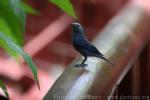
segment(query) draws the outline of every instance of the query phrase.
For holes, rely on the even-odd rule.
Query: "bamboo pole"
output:
[[[120,13],[115,16],[106,26],[102,32],[97,36],[93,42],[93,43],[110,61],[114,63],[115,66],[111,66],[104,61],[96,58],[88,58],[87,62],[88,66],[85,70],[81,68],[78,68],[74,67],[75,64],[80,63],[82,58],[79,58],[72,62],[66,69],[63,73],[57,80],[48,92],[44,98],[44,100],[70,100],[91,99],[107,99],[111,98],[110,96],[115,88],[120,82],[121,80],[128,71],[130,68],[130,66],[137,57],[147,40],[149,27],[150,25],[150,17],[145,10],[136,5],[128,4],[120,11]]]

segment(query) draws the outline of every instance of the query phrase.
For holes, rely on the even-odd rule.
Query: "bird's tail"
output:
[[[113,66],[115,65],[103,56],[101,57],[99,57],[109,63],[112,67]]]

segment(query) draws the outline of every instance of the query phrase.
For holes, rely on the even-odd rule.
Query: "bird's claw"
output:
[[[85,67],[89,66],[87,65],[89,64],[83,64],[80,66]]]
[[[84,68],[88,66],[88,64],[76,64],[75,67],[83,67]]]

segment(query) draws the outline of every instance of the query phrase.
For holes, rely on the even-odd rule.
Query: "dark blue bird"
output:
[[[97,48],[89,42],[84,33],[83,27],[78,23],[76,22],[74,23],[72,23],[73,32],[72,33],[72,42],[75,49],[84,56],[84,59],[80,65],[75,65],[78,66],[84,67],[86,66],[85,61],[86,61],[88,57],[97,57],[104,60],[110,64],[113,65],[110,61],[105,58],[103,54],[99,52]]]

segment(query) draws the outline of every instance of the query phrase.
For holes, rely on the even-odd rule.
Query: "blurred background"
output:
[[[7,86],[9,95],[11,100],[41,100],[55,81],[61,74],[63,72],[67,65],[71,63],[75,58],[81,56],[73,48],[71,42],[71,25],[70,25],[73,21],[73,19],[67,15],[55,5],[51,3],[46,0],[27,0],[25,1],[39,12],[38,16],[29,14],[27,15],[26,30],[24,36],[25,41],[24,46],[25,51],[32,57],[34,61],[38,68],[38,75],[40,83],[41,90],[39,91],[35,83],[31,72],[26,64],[19,65],[2,50],[0,50],[0,77]],[[125,4],[129,2],[129,0],[73,0],[71,1],[75,8],[76,13],[79,18],[80,22],[84,27],[86,35],[90,41],[94,39],[98,33],[106,24]],[[141,95],[148,96],[150,91],[146,88],[149,86],[148,81],[148,77],[146,73],[148,65],[148,46],[145,46],[145,48],[141,54],[139,60],[141,60],[143,66],[138,69],[133,67],[128,73],[123,80],[119,86],[118,86],[114,95]],[[137,71],[139,76],[133,74]],[[138,85],[138,89],[132,86]],[[0,97],[4,99],[3,95]],[[133,83],[133,79],[135,80]]]

